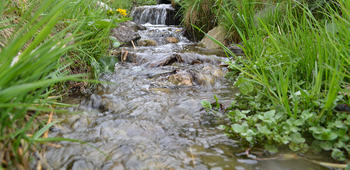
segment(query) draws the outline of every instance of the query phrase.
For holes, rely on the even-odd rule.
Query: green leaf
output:
[[[322,134],[325,129],[324,127],[312,127],[308,129],[314,134]]]
[[[212,109],[211,103],[206,100],[202,100],[201,103],[202,107],[206,109],[208,112],[208,109]]]
[[[277,119],[275,120],[279,120],[284,114],[285,113],[280,112],[278,113],[277,113],[275,117]]]
[[[305,121],[306,120],[312,117],[313,117],[313,113],[309,113],[311,112],[308,110],[304,110],[301,114],[300,118]]]
[[[271,134],[271,132],[266,125],[261,126],[259,123],[260,126],[257,126],[258,129],[260,133],[265,134],[263,135],[267,135]]]
[[[305,139],[301,137],[301,134],[297,132],[293,133],[290,135],[290,137],[292,142],[297,144],[302,143],[306,142],[305,141]]]
[[[114,49],[115,48],[116,48],[120,46],[121,44],[116,37],[112,36],[109,36],[109,39],[112,41],[113,45],[112,43]]]
[[[323,141],[325,142],[321,142],[320,145],[320,146],[322,149],[327,151],[332,149],[333,147],[333,143],[330,141]]]
[[[111,20],[109,19],[104,19],[102,20],[101,20],[93,22],[93,25],[97,28],[105,29],[106,28],[114,28],[118,26],[118,25],[111,23]]]
[[[281,139],[282,143],[287,144],[291,141],[291,138],[288,136],[283,136]]]
[[[285,114],[283,113],[287,113],[287,111],[284,106],[280,105],[277,105],[275,109],[277,114],[280,113]]]
[[[323,143],[318,140],[314,140],[311,145],[312,148],[319,152],[322,151],[322,148],[321,145]]]
[[[264,113],[264,117],[267,118],[271,118],[275,116],[275,110],[271,110],[269,111]]]
[[[337,133],[326,131],[330,129],[326,129],[325,132],[324,132],[321,134],[314,134],[313,132],[313,137],[319,140],[327,140],[331,141],[329,140],[334,140],[338,138],[338,135],[336,134]]]
[[[346,126],[342,123],[343,122],[338,120],[334,122],[333,125],[337,128],[346,128]]]
[[[265,144],[264,147],[266,150],[273,154],[274,153],[278,153],[279,152],[277,148],[276,147],[276,146],[269,144]]]
[[[233,124],[232,126],[231,124],[231,128],[237,133],[245,132],[244,131],[244,129],[242,125],[237,124]]]
[[[223,130],[227,128],[226,127],[225,125],[220,125],[219,128]]]
[[[118,61],[119,60],[115,57],[104,57],[99,60],[99,61],[101,69],[101,72],[104,73],[113,73],[115,68],[115,65]]]
[[[342,151],[336,148],[335,148],[333,149],[332,150],[332,154],[331,154],[333,158],[337,160],[344,161],[346,160],[344,155]]]
[[[246,95],[254,90],[254,87],[252,83],[248,81],[245,81],[238,86],[241,92],[242,93]]]
[[[214,98],[216,102],[216,105],[215,110],[218,110],[220,107],[220,102],[219,104],[218,99],[216,95],[214,93]]]
[[[304,124],[304,120],[300,119],[296,119],[298,120],[294,121],[294,125],[299,126],[303,125]]]

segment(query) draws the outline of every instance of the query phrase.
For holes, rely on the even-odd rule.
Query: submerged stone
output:
[[[157,46],[157,42],[155,40],[147,39],[140,39],[142,40],[138,40],[137,43],[138,46]]]
[[[167,39],[167,42],[172,43],[177,43],[180,41],[175,37],[167,37],[166,41]]]
[[[181,85],[192,86],[193,84],[193,79],[191,74],[187,71],[184,71],[182,70],[177,73],[169,76],[168,81],[172,83],[173,84],[177,85]]]

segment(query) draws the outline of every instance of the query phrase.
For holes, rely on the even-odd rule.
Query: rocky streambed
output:
[[[135,48],[131,45],[115,49],[113,53],[121,61],[116,64],[114,74],[102,74],[99,80],[113,83],[115,84],[100,84],[92,91],[85,94],[78,94],[67,97],[64,102],[78,105],[67,109],[81,114],[57,114],[55,119],[61,121],[60,125],[53,127],[50,132],[49,137],[62,137],[80,140],[88,143],[99,149],[110,157],[110,159],[95,149],[87,145],[73,142],[57,142],[63,147],[47,147],[46,157],[52,169],[131,169],[210,169],[214,170],[229,169],[241,170],[246,169],[325,169],[301,160],[278,161],[274,160],[262,161],[255,159],[260,154],[268,154],[262,151],[253,152],[248,156],[239,139],[234,140],[227,137],[218,126],[228,121],[224,115],[208,115],[199,102],[204,99],[213,102],[213,95],[217,96],[224,105],[229,105],[235,99],[234,94],[238,91],[223,76],[228,72],[222,61],[228,60],[221,51],[209,50],[199,47],[182,36],[180,27],[173,26],[145,24],[136,30]]]

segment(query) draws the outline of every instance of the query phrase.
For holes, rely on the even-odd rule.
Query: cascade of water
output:
[[[148,6],[144,6],[133,8],[131,15],[133,17],[133,21],[137,22],[138,23],[143,24],[147,23],[159,25],[165,25],[166,23],[167,14],[167,10],[174,10],[174,8],[172,8],[170,4],[158,4],[160,5]]]

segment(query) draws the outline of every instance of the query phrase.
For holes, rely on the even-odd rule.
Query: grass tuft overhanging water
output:
[[[227,135],[244,139],[252,146],[263,143],[266,150],[275,153],[281,148],[288,146],[292,151],[303,152],[312,150],[317,151],[330,151],[333,158],[342,161],[348,160],[350,151],[349,138],[350,117],[349,113],[338,111],[338,107],[349,103],[349,84],[350,32],[350,1],[341,0],[330,2],[323,1],[316,6],[297,1],[274,1],[264,2],[256,0],[243,0],[241,1],[225,1],[220,9],[221,21],[229,31],[237,36],[242,40],[245,57],[238,57],[221,44],[229,56],[234,56],[234,61],[227,62],[235,74],[229,74],[228,78],[233,79],[235,84],[240,90],[236,100],[225,112],[232,122],[221,127],[227,131]],[[218,42],[211,37],[213,41]]]

